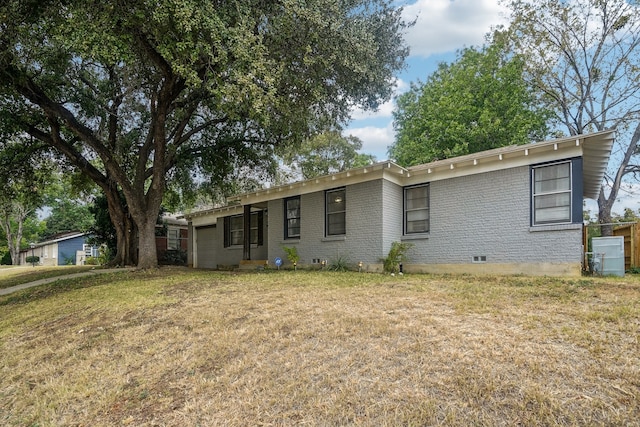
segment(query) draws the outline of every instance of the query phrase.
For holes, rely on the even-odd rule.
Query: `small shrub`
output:
[[[326,268],[330,271],[343,272],[349,271],[349,262],[348,258],[342,255],[338,255],[338,256],[330,261],[328,267]]]
[[[186,265],[187,261],[187,252],[181,249],[175,250],[167,250],[163,252],[159,258],[159,263],[163,265]]]
[[[286,256],[288,260],[292,265],[298,263],[300,259],[299,255],[297,251],[297,247],[294,246],[290,247],[286,246],[282,246],[282,248],[286,254]]]
[[[26,262],[30,264],[35,264],[39,263],[40,259],[39,256],[27,256],[26,258]]]
[[[98,264],[101,265],[106,265],[112,260],[114,255],[113,255],[111,250],[106,246],[102,245],[99,249],[98,260]]]
[[[8,250],[0,249],[0,265],[12,265],[12,262],[10,253]]]
[[[388,273],[399,273],[399,265],[407,260],[407,252],[414,245],[409,243],[393,242],[387,257],[382,259],[383,265],[383,270]]]
[[[86,257],[85,261],[85,265],[98,265],[98,258],[96,257]]]

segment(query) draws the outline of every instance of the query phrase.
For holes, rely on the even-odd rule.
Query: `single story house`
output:
[[[31,247],[20,252],[20,261],[21,265],[28,265],[27,258],[33,255],[39,257],[39,261],[38,265],[50,266],[73,265],[83,265],[87,257],[96,257],[98,254],[98,247],[88,244],[87,239],[91,236],[87,233],[79,232],[68,232],[59,234],[46,241],[35,243]]]
[[[271,263],[278,257],[287,262],[283,246],[297,247],[300,266],[318,266],[339,258],[357,266],[360,262],[364,271],[382,271],[381,258],[386,257],[393,241],[412,243],[404,268],[405,272],[522,274],[537,275],[580,275],[584,251],[582,244],[583,198],[596,199],[600,190],[614,140],[613,130],[516,146],[510,146],[406,168],[387,161],[330,175],[239,195],[228,200],[229,206],[193,212],[184,216],[189,222],[188,264],[198,269],[252,263],[260,264]]]

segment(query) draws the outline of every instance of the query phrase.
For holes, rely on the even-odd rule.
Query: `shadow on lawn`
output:
[[[45,299],[55,295],[79,289],[100,286],[107,284],[113,283],[113,274],[103,274],[105,275],[95,276],[72,278],[61,278],[53,282],[15,292],[5,296],[0,296],[0,306],[5,306],[23,304]]]

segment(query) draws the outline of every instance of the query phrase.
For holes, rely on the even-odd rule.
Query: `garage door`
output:
[[[217,263],[215,253],[217,232],[216,225],[201,227],[196,227],[197,239],[196,243],[197,247],[197,268],[217,268]]]

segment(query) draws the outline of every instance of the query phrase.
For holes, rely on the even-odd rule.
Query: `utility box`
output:
[[[592,248],[594,263],[594,272],[601,275],[607,275],[624,276],[625,270],[624,245],[624,236],[616,236],[614,237],[594,237],[592,240]]]

